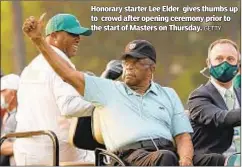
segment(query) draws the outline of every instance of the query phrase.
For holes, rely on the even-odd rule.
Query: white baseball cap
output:
[[[10,75],[6,75],[1,78],[1,91],[7,89],[18,90],[20,78],[18,75],[14,74],[8,74]]]

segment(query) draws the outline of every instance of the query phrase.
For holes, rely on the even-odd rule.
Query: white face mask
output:
[[[1,109],[6,109],[4,110],[8,109],[9,105],[6,101],[5,103],[5,98],[2,94],[1,96]]]

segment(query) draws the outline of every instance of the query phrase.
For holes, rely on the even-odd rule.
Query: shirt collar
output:
[[[144,96],[150,92],[156,95],[158,95],[158,91],[157,87],[156,87],[154,82],[152,81],[151,80],[151,84],[149,88],[145,93],[143,96]],[[128,86],[124,83],[125,87],[125,89],[128,95],[133,95],[131,94],[140,95],[138,93],[133,90]]]
[[[66,61],[69,63],[72,68],[76,69],[75,66],[70,60],[64,52],[58,48],[52,45],[51,46],[58,54],[60,56]]]
[[[215,87],[221,95],[223,97],[225,97],[225,94],[227,89],[223,87],[216,83],[215,79],[211,77],[210,82],[211,80],[211,82]],[[231,91],[233,96],[234,96],[234,93],[233,86],[232,86],[227,90]]]
[[[151,85],[149,89],[148,88],[147,93],[150,92],[151,92],[158,96],[158,90],[154,82],[152,81],[151,80]]]

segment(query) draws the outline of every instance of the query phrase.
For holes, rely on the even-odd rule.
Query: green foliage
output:
[[[3,3],[1,0],[1,70],[2,68],[4,73],[9,73],[13,71],[14,69],[13,70],[14,63],[12,58],[14,46],[12,45],[13,33],[12,35],[13,27],[11,20],[12,16],[11,7],[11,2],[4,1]]]
[[[194,73],[194,72],[190,70],[187,70],[185,71],[180,75],[173,80],[171,82],[170,87],[174,88],[178,94],[181,100],[185,103],[187,101],[189,94],[193,91],[194,87],[192,79],[192,77],[191,77]]]

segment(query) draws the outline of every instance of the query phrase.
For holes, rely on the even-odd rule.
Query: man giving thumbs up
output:
[[[94,107],[88,102],[84,101],[82,97],[75,89],[60,78],[49,65],[42,55],[40,53],[22,72],[20,80],[18,99],[19,104],[18,109],[18,114],[16,115],[17,123],[17,132],[43,130],[51,130],[56,133],[60,144],[60,162],[65,161],[83,161],[94,162],[94,153],[84,150],[76,149],[68,143],[69,120],[62,116],[89,116]],[[70,14],[58,14],[51,18],[48,22],[45,29],[45,38],[42,33],[44,30],[44,21],[45,13],[38,19],[32,16],[25,20],[24,24],[22,29],[27,36],[37,43],[42,40],[46,41],[46,45],[51,48],[61,57],[62,57],[70,68],[75,69],[74,65],[70,60],[71,57],[76,55],[78,47],[82,39],[82,36],[89,36],[92,32],[90,29],[82,27],[76,17]],[[14,148],[14,153],[17,165],[48,165],[52,163],[52,145],[49,139],[43,136],[31,138],[17,139]]]

